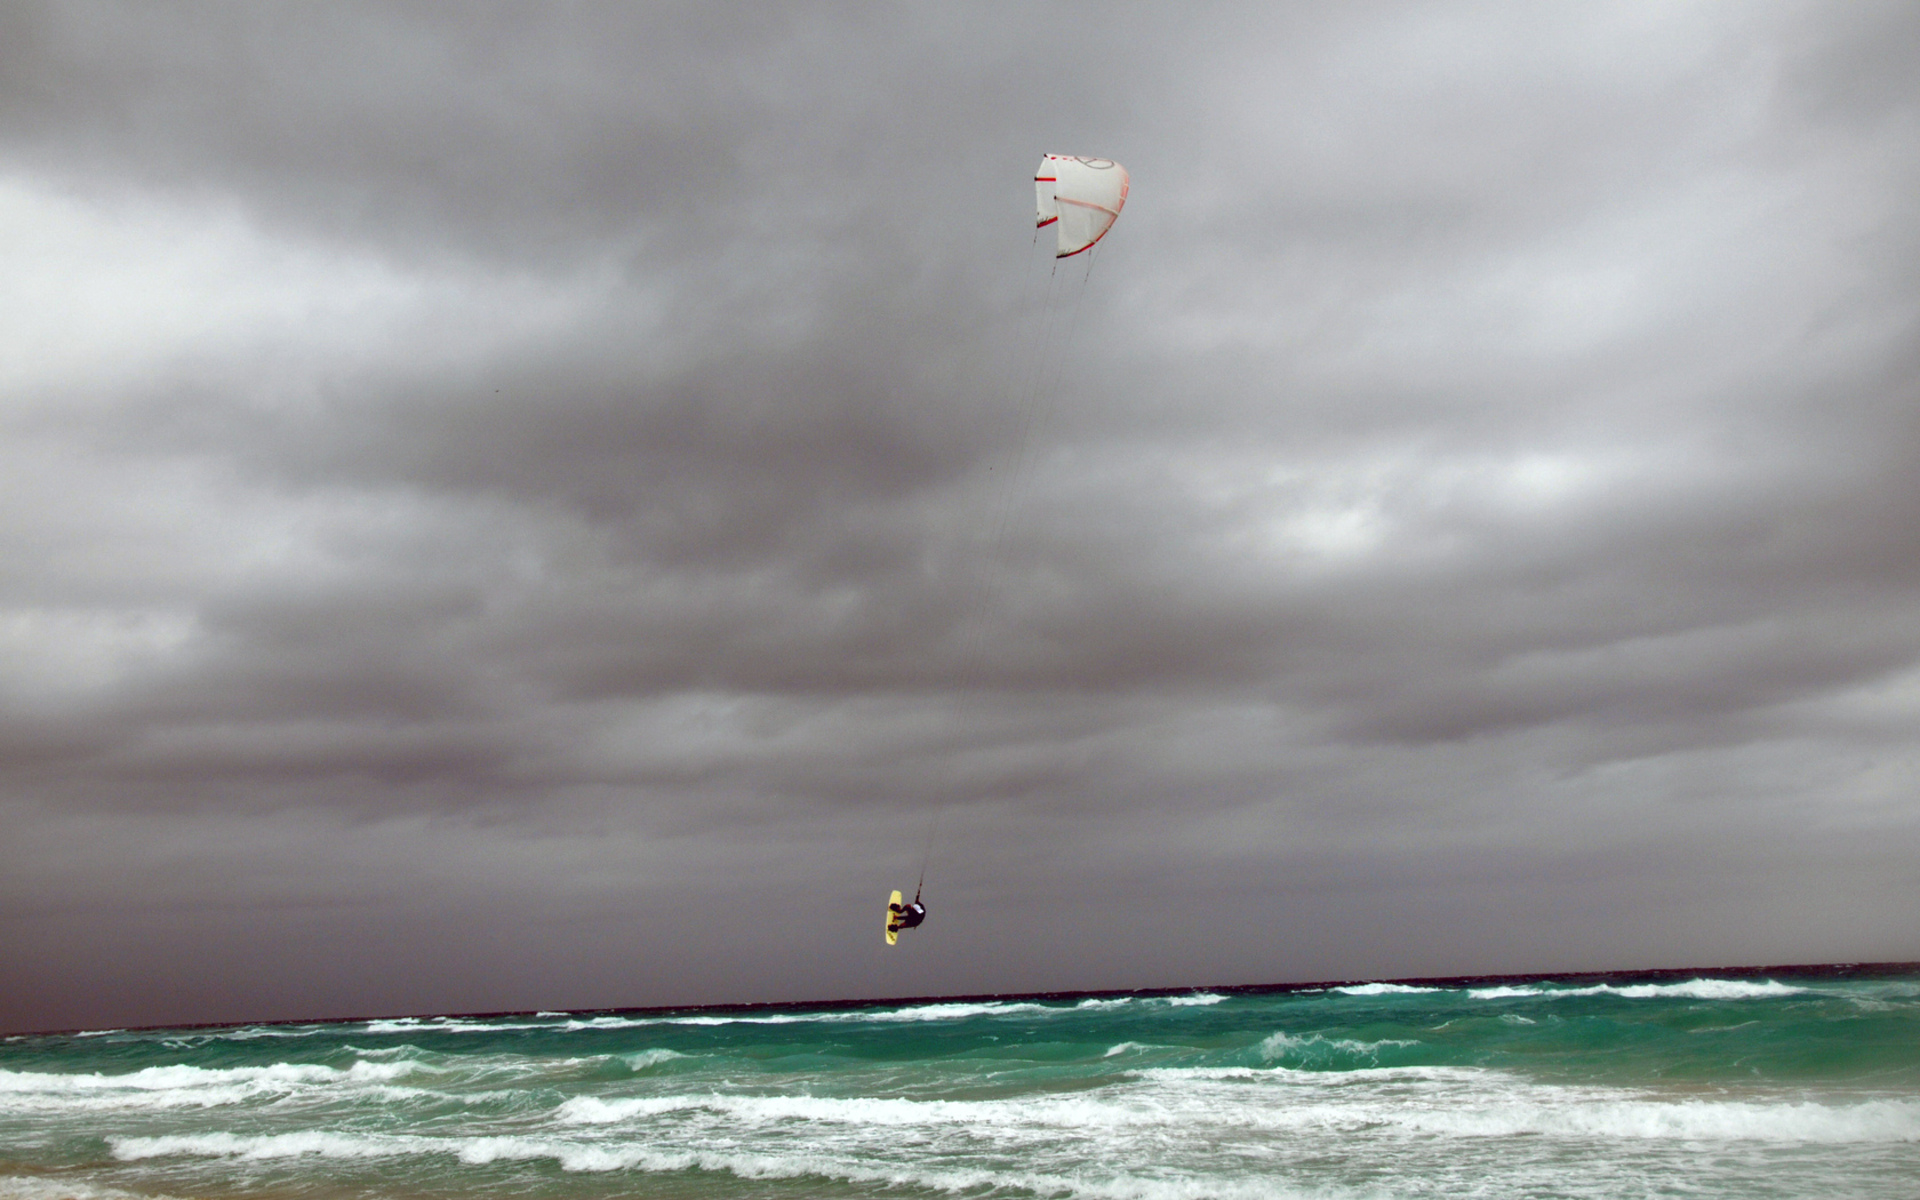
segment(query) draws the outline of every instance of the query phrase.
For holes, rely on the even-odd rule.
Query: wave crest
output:
[[[1805,993],[1808,989],[1771,980],[1760,981],[1699,978],[1679,983],[1663,984],[1596,985],[1571,987],[1548,984],[1508,985],[1471,989],[1467,993],[1470,998],[1480,1000],[1541,997],[1552,999],[1612,995],[1630,999],[1678,998],[1708,1000],[1738,1000],[1775,998]]]

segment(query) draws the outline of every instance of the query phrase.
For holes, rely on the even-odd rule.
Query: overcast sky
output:
[[[1610,4],[371,6],[6,4],[0,16],[0,1027],[9,1028],[1920,957],[1920,14],[1909,3]],[[1112,157],[1133,173],[1128,210],[1096,254],[1055,264],[1032,230],[1031,171],[1043,152]],[[884,895],[914,885],[935,813],[925,928],[881,946]]]

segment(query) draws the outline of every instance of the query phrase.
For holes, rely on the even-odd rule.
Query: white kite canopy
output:
[[[1057,226],[1057,257],[1067,257],[1089,249],[1103,237],[1117,219],[1125,203],[1130,181],[1127,171],[1111,159],[1046,155],[1036,173],[1037,227]]]

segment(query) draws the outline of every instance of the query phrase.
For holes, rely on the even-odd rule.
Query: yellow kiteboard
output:
[[[902,894],[896,890],[891,893],[887,915],[885,938],[887,945],[891,946],[897,944],[897,916],[902,900]]]

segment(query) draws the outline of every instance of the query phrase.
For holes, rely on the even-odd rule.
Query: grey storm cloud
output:
[[[1920,701],[1920,90],[1910,71],[1920,20],[1901,4],[1424,6],[1306,6],[13,5],[0,15],[0,933],[6,1027],[1784,961],[1912,958]],[[1111,155],[1133,171],[1128,212],[1095,256],[1053,264],[1029,233],[1027,170],[1046,152]],[[927,936],[882,958],[872,897],[911,880],[930,845]]]

